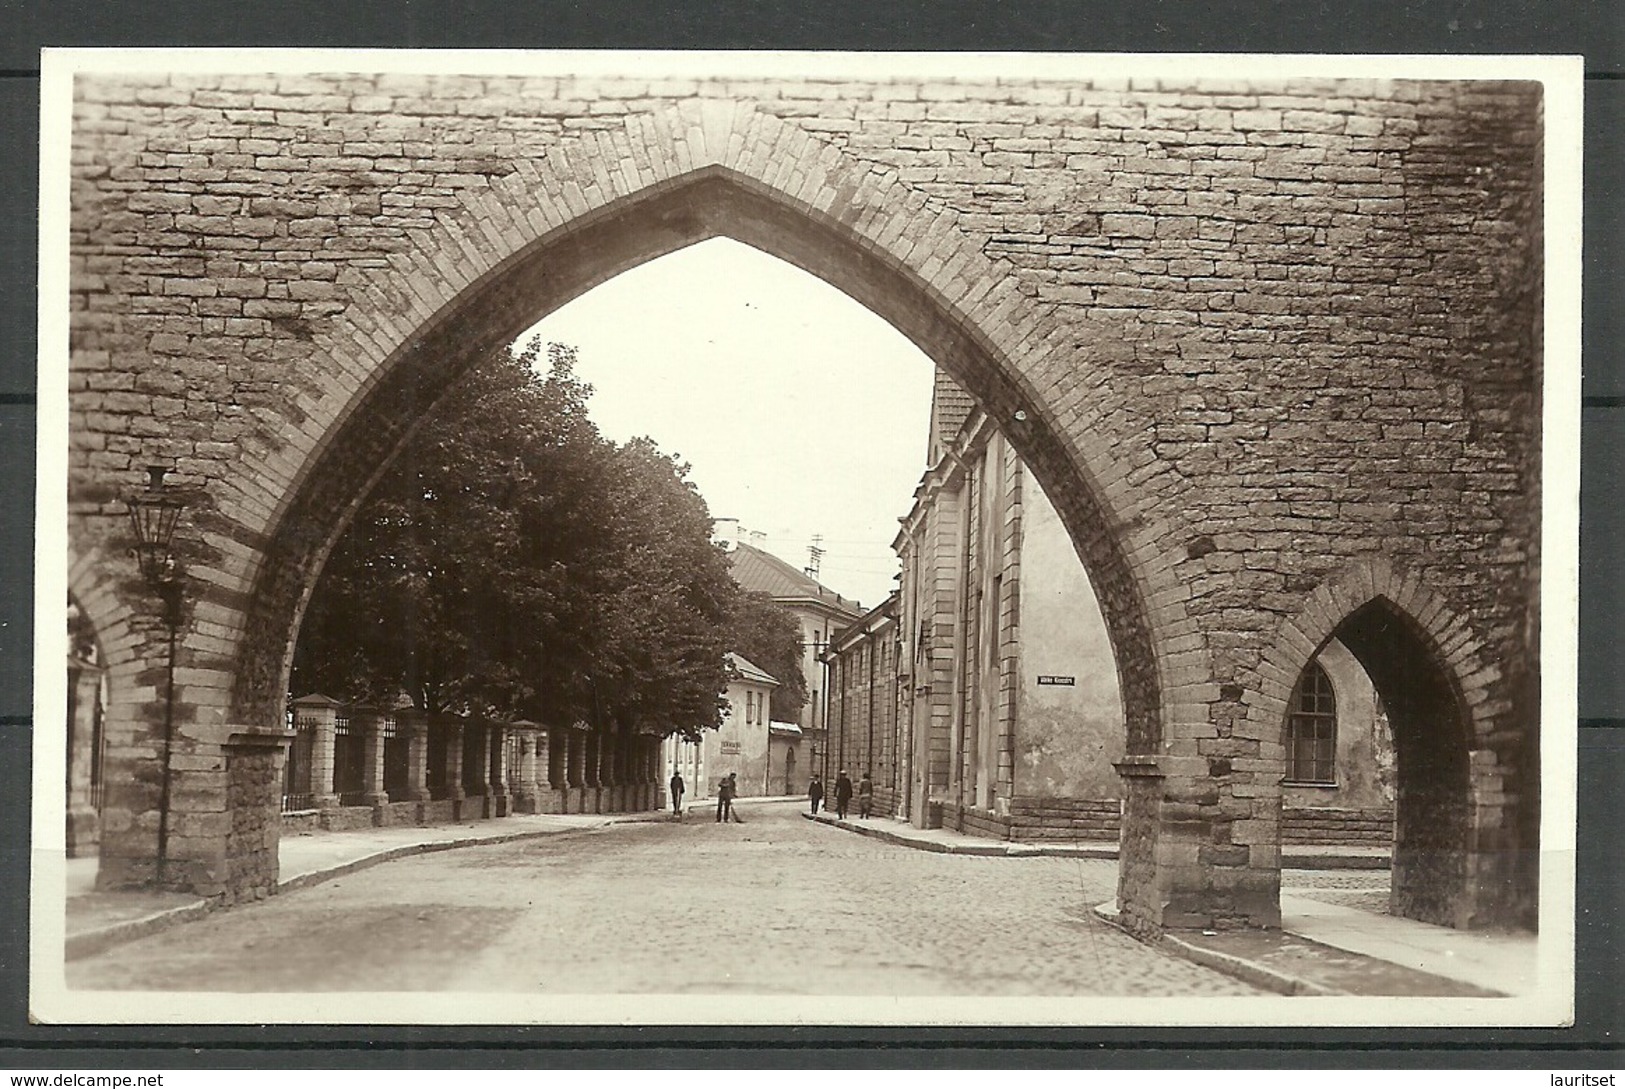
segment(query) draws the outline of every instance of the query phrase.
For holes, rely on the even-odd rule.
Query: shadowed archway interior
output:
[[[1396,755],[1395,829],[1390,906],[1393,914],[1454,927],[1472,926],[1474,907],[1468,894],[1468,853],[1472,839],[1468,721],[1459,692],[1418,625],[1387,598],[1376,597],[1344,618],[1334,634],[1355,656],[1372,681],[1388,713]]]

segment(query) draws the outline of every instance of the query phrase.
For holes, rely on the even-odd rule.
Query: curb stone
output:
[[[1104,845],[1092,847],[1067,844],[998,843],[945,843],[937,841],[915,839],[875,825],[801,812],[804,819],[913,849],[936,853],[986,857],[1075,857],[1113,860],[1117,858],[1117,847]]]
[[[64,943],[64,961],[83,959],[106,950],[202,917],[218,909],[212,900],[200,900],[197,902],[167,909],[134,919],[67,936]]]
[[[385,850],[327,868],[293,876],[278,883],[277,894],[295,891],[397,859],[473,846],[494,845],[560,835],[569,835],[595,831],[613,824],[634,822],[605,821],[600,824],[573,828],[528,831],[403,845]]]
[[[1166,933],[1153,942],[1134,934],[1121,924],[1116,903],[1109,901],[1094,907],[1093,915],[1117,929],[1143,943],[1259,987],[1285,996],[1338,995],[1343,993],[1302,978],[1278,971],[1239,957],[1205,949]]]
[[[930,852],[987,856],[1032,857],[1065,857],[1118,860],[1119,852],[1116,844],[1107,844],[1009,842],[998,844],[951,844],[928,840],[921,840],[895,833],[883,827],[850,820],[840,820],[823,814],[813,815],[803,810],[800,815],[805,819],[911,848]],[[1361,856],[1311,851],[1299,854],[1282,854],[1282,870],[1385,870],[1390,868],[1390,858],[1385,855]]]

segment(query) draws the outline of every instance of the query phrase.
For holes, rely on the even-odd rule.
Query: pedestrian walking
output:
[[[820,777],[815,773],[811,778],[808,793],[811,814],[816,816],[823,798],[823,788]]]
[[[718,784],[716,822],[724,822],[732,813],[732,806],[734,785],[735,779],[730,775],[721,779]]]
[[[681,775],[679,770],[675,768],[669,784],[672,808],[674,816],[681,818],[682,812],[682,801],[685,791],[685,782]]]
[[[838,819],[845,820],[853,792],[853,785],[845,770],[841,770],[838,774],[835,786],[835,794],[836,814]]]
[[[866,819],[871,815],[874,787],[870,773],[866,770],[858,785],[857,790],[859,805],[859,819]]]

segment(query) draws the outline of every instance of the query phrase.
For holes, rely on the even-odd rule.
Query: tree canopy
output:
[[[808,693],[802,666],[802,647],[800,626],[794,614],[764,593],[740,591],[737,596],[732,620],[733,650],[772,675],[780,684],[771,691],[770,718],[780,721],[794,722],[807,701]]]
[[[738,590],[720,548],[711,543],[710,513],[682,466],[645,439],[618,445],[601,436],[587,414],[591,389],[574,374],[574,349],[549,344],[545,374],[538,367],[543,349],[535,341],[517,355],[504,352],[483,361],[451,393],[386,472],[331,555],[308,608],[295,654],[293,687],[349,699],[391,702],[403,693],[424,710],[691,733],[719,724]]]

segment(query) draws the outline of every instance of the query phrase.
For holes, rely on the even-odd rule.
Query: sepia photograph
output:
[[[1573,1020],[1581,69],[1579,58],[1202,55],[46,50],[42,68],[39,484],[30,1011],[42,1023],[1561,1025]]]

